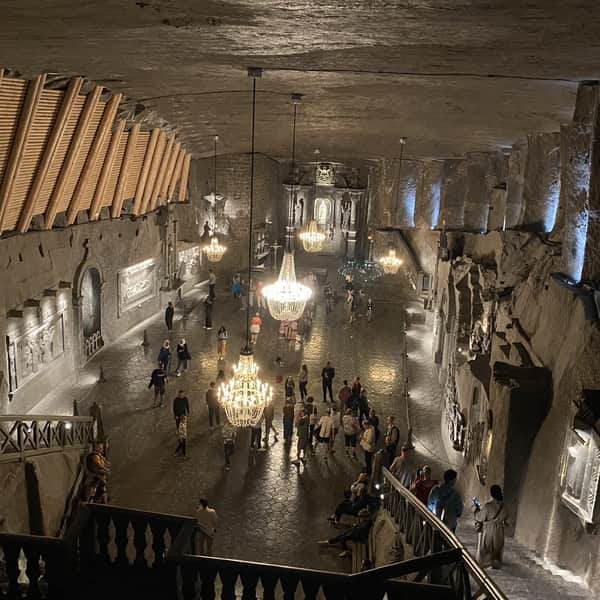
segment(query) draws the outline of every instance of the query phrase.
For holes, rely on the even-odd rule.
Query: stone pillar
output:
[[[523,200],[523,191],[528,148],[527,143],[513,145],[508,161],[508,175],[506,189],[506,213],[502,229],[513,229],[520,225]]]
[[[490,191],[490,208],[488,216],[487,231],[503,231],[505,228],[507,213],[507,187],[506,183],[499,183]]]
[[[438,221],[440,210],[441,180],[443,163],[440,161],[424,161],[419,163],[418,170],[415,212],[415,223],[416,227],[434,228],[438,226]]]
[[[402,229],[414,228],[415,224],[415,210],[418,168],[419,162],[417,161],[404,159],[399,166],[398,188],[396,197],[396,201],[392,225]]]
[[[449,159],[443,161],[442,174],[441,203],[439,220],[445,223],[447,229],[452,230],[462,230],[464,225],[464,201],[466,190],[466,161],[463,159]]]
[[[523,191],[523,199],[521,224],[524,229],[541,232],[547,232],[551,231],[555,221],[559,198],[560,188],[560,133],[544,133],[528,136],[528,148]]]

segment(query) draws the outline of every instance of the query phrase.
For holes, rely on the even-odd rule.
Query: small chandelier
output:
[[[294,253],[285,251],[281,268],[277,282],[263,287],[263,294],[267,301],[267,304],[271,315],[274,319],[282,321],[296,321],[301,317],[307,302],[312,297],[312,291],[309,287],[297,282],[295,272]]]
[[[272,388],[267,384],[261,382],[257,375],[259,368],[255,362],[252,349],[246,346],[241,352],[238,364],[233,367],[234,375],[228,382],[221,385],[218,391],[218,400],[225,412],[228,420],[236,427],[243,427],[252,426],[260,421],[265,407],[272,402]]]
[[[210,243],[206,245],[203,249],[207,257],[210,262],[220,262],[223,256],[227,249],[226,246],[219,244],[217,236],[213,235],[211,238]]]
[[[379,258],[379,262],[385,274],[396,274],[402,264],[402,260],[396,256],[396,251],[394,248],[390,248],[387,255]]]
[[[317,223],[313,218],[309,223],[305,230],[299,234],[299,236],[303,244],[305,251],[314,253],[322,250],[323,243],[326,239],[326,235],[321,231]]]

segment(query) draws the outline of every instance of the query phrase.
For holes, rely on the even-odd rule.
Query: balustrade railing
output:
[[[10,415],[1,415],[0,420],[0,462],[21,459],[32,455],[69,448],[87,448],[93,439],[93,417],[82,416]]]

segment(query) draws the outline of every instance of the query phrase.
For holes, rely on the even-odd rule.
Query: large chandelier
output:
[[[254,426],[261,420],[265,407],[272,402],[272,388],[267,384],[261,382],[258,378],[258,367],[254,361],[253,352],[250,341],[250,304],[249,299],[250,285],[247,285],[246,318],[246,344],[241,351],[238,364],[233,369],[234,373],[232,378],[225,384],[221,384],[218,393],[218,400],[232,425],[239,427]],[[262,68],[248,68],[248,75],[253,78],[252,99],[251,166],[250,189],[250,219],[248,235],[248,283],[251,278],[252,252],[252,236],[254,192],[255,125],[256,103],[256,78],[262,76]]]
[[[255,363],[252,349],[246,346],[241,352],[238,364],[234,366],[234,375],[229,382],[221,384],[218,393],[218,399],[225,411],[228,420],[236,427],[243,427],[252,426],[260,421],[265,407],[272,402],[272,389],[268,384],[262,383],[258,377],[259,366]]]
[[[307,302],[311,297],[312,291],[309,287],[296,281],[294,253],[285,251],[278,279],[275,283],[263,287],[263,294],[267,301],[267,304],[271,315],[274,319],[282,321],[297,321],[301,316]]]
[[[317,223],[313,218],[309,223],[305,230],[299,234],[299,236],[303,244],[305,251],[313,253],[322,250],[323,243],[326,239],[326,235],[321,231]]]
[[[379,258],[379,262],[385,274],[396,274],[402,264],[402,260],[396,256],[396,251],[394,248],[390,248],[387,255],[383,256]]]
[[[226,247],[220,244],[216,235],[213,235],[210,240],[210,243],[205,246],[203,250],[206,255],[207,259],[211,262],[220,262],[223,256],[227,249]]]

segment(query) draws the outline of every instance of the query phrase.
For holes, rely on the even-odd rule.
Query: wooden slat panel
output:
[[[176,162],[173,171],[169,185],[167,196],[168,200],[173,200],[176,186],[178,180],[180,176],[185,152],[183,146],[180,146]]]
[[[90,195],[90,187],[94,190],[98,175],[99,167],[102,163],[119,104],[123,94],[115,94],[107,103],[95,137],[87,157],[86,162],[67,210],[67,222],[69,225],[73,224],[79,211],[88,208],[91,202],[93,190]],[[88,198],[84,197],[86,192],[88,192]]]
[[[43,92],[43,88],[45,81],[45,75],[41,74],[29,83],[26,96],[22,108],[6,168],[0,187],[0,234],[3,232],[6,212],[11,194],[18,178],[20,165],[26,148],[28,138],[39,101]]]
[[[61,170],[47,207],[45,215],[45,225],[46,229],[50,229],[54,222],[58,210],[64,206],[69,200],[69,195],[65,194],[64,200],[63,195],[66,191],[67,185],[73,178],[73,173],[76,160],[85,148],[81,148],[84,142],[93,117],[98,107],[99,99],[102,92],[102,86],[97,86],[87,97],[86,101],[79,120]]]
[[[134,206],[133,211],[136,216],[143,212],[145,191],[154,155],[160,136],[161,130],[155,127],[150,136],[142,167],[135,194]]]
[[[146,212],[150,204],[157,178],[159,169],[166,144],[166,135],[164,131],[160,131],[158,141],[153,154],[147,181],[144,190],[144,195],[142,204],[140,211],[142,214]]]
[[[159,197],[172,151],[174,144],[174,134],[167,139],[166,147],[161,160],[157,177],[151,198],[149,211],[154,210],[157,206]]]
[[[0,81],[0,180],[2,180],[8,159],[9,152],[17,129],[18,119],[24,101],[27,88],[27,81],[20,79],[14,79],[3,77]]]
[[[179,201],[185,201],[187,196],[187,186],[189,174],[191,157],[190,153],[186,153],[183,163],[182,168],[182,172],[180,181],[179,194]]]
[[[20,233],[26,232],[29,226],[40,196],[44,182],[47,178],[53,163],[57,156],[57,151],[72,112],[83,81],[82,77],[76,77],[71,79],[65,94],[61,94],[62,100],[59,113],[55,121],[36,174],[19,219],[18,228]]]
[[[102,203],[103,196],[105,192],[108,179],[112,169],[115,158],[125,126],[125,120],[120,119],[117,123],[110,140],[106,154],[103,161],[99,177],[95,189],[94,195],[90,205],[89,216],[89,220],[97,220],[99,216]]]
[[[124,158],[130,135],[131,132],[123,131],[115,155],[102,198],[102,207],[112,207],[114,197],[118,180],[122,171]]]
[[[140,129],[140,124],[135,124],[129,132],[128,139],[121,166],[112,201],[111,218],[119,218],[120,216],[123,204],[125,191],[129,177],[133,176],[132,169],[132,163],[137,146]]]
[[[141,173],[150,138],[150,133],[140,131],[138,137],[134,151],[123,195],[124,200],[134,198]]]
[[[180,153],[181,143],[177,142],[179,143],[174,144],[165,176],[161,190],[161,198],[163,203],[165,204],[169,202],[170,197],[168,193],[173,175],[174,174],[176,162]]]

